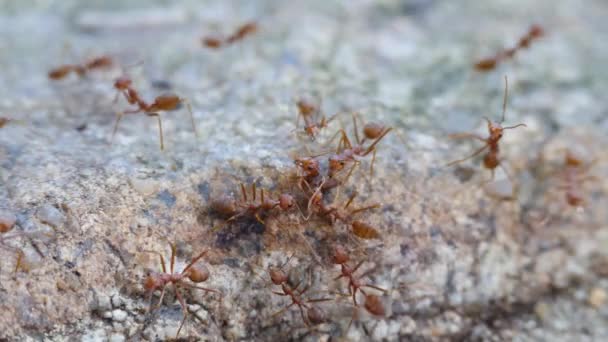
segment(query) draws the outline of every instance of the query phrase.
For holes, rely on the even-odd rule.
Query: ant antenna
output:
[[[506,75],[504,76],[505,84],[503,102],[503,108],[502,117],[500,122],[501,124],[503,123],[505,119],[506,107],[508,95],[508,80]]]

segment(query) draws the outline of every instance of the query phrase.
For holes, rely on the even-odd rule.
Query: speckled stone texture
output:
[[[476,1],[121,1],[40,1],[3,2],[0,6],[0,116],[15,119],[0,129],[0,220],[17,224],[0,237],[0,339],[27,341],[87,341],[162,340],[174,338],[183,314],[172,290],[152,315],[142,287],[146,273],[160,270],[154,250],[169,256],[169,241],[177,241],[176,272],[203,249],[211,276],[204,286],[221,291],[224,296],[184,290],[190,314],[179,337],[189,340],[298,340],[409,341],[483,340],[608,341],[608,200],[607,107],[604,94],[608,93],[608,4],[602,0]],[[341,190],[340,202],[357,191],[356,206],[380,202],[383,206],[360,216],[381,232],[381,240],[365,241],[354,238],[345,224],[330,226],[314,218],[306,222],[296,210],[266,221],[265,227],[252,221],[227,224],[210,210],[210,201],[225,194],[239,195],[239,183],[254,183],[275,193],[295,190],[293,157],[328,151],[324,144],[340,126],[352,135],[351,115],[341,113],[314,143],[295,134],[295,100],[304,94],[320,97],[325,113],[357,110],[364,121],[378,121],[394,129],[379,145],[374,175],[370,178],[368,157]],[[141,115],[125,116],[110,146],[115,112],[129,107],[122,99],[115,104],[112,83],[124,70],[147,100],[168,90],[190,99],[200,138],[194,137],[186,108],[163,115],[166,150],[159,151],[156,119]],[[465,131],[487,134],[483,116],[500,119],[505,74],[510,82],[506,125],[525,123],[527,127],[506,131],[501,143],[503,163],[513,180],[500,168],[493,183],[483,184],[490,175],[478,158],[450,168],[445,164],[475,151],[479,141],[451,140],[448,134]],[[331,245],[337,241],[347,246],[354,262],[365,260],[361,270],[374,269],[365,280],[388,291],[381,296],[388,313],[384,318],[372,317],[361,308],[349,330],[353,309],[343,281],[334,281],[340,269],[331,263]],[[310,297],[333,297],[333,301],[318,303],[330,321],[313,328],[305,326],[297,309],[273,316],[290,301],[274,294],[266,267],[283,263],[293,255],[286,267],[294,281],[311,282]],[[580,190],[587,203],[581,208],[568,207],[559,176],[566,147],[590,163],[588,180]],[[548,34],[489,74],[472,71],[474,61],[515,43],[533,22],[542,25]],[[51,83],[46,77],[50,68],[107,53],[125,67]],[[201,47],[201,36],[227,34],[249,19],[258,21],[259,33],[218,52]]]

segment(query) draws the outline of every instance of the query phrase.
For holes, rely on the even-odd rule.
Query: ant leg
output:
[[[245,202],[249,201],[247,199],[247,192],[245,188],[245,185],[242,183],[240,183],[241,190],[244,202]]]
[[[192,127],[196,138],[198,138],[199,137],[194,119],[192,108],[192,107],[189,100],[185,98],[180,98],[181,101],[185,103],[190,115]]]
[[[188,309],[186,304],[182,296],[179,291],[178,287],[176,286],[175,285],[175,290],[176,296],[178,299],[182,308],[183,314],[183,318],[181,323],[178,329],[176,334],[175,339],[177,339],[182,328],[184,324],[188,314]]]
[[[364,262],[363,260],[359,262],[351,272],[351,274],[353,274],[361,267]]]
[[[368,284],[364,284],[366,285],[362,285],[362,287],[367,287],[375,289],[381,292],[386,293],[386,290],[376,286]]]
[[[363,156],[365,156],[372,152],[377,144],[392,130],[392,127],[388,127],[390,128],[386,128],[382,134],[370,145],[362,155]]]
[[[355,136],[357,144],[358,145],[362,144],[361,143],[361,141],[359,137],[358,130],[357,121],[355,112],[352,112],[353,123],[354,127]]]
[[[173,274],[174,272],[175,259],[176,251],[176,247],[174,243],[170,243],[171,251],[171,255],[170,262],[171,260],[170,267],[170,273]]]
[[[209,251],[205,250],[191,260],[191,262],[185,267],[181,273],[182,274],[183,274],[187,271],[198,261]]]
[[[166,266],[163,255],[160,253],[156,251],[145,250],[144,252],[149,253],[157,254],[159,257],[161,265],[161,268],[163,273],[167,273],[166,268]]]
[[[160,144],[160,148],[162,152],[164,149],[164,143],[162,126],[161,117],[159,113],[145,113],[149,116],[156,116],[158,120],[159,134]]]
[[[264,221],[261,218],[258,213],[255,214],[256,222],[257,220],[260,224],[265,225]]]
[[[304,323],[305,323],[307,327],[310,327],[310,325],[308,321],[306,320],[303,308],[303,305],[298,305],[301,315],[302,318]]]
[[[166,288],[168,285],[169,284],[165,284],[162,289],[161,291],[161,295],[158,303],[155,309],[159,309],[162,304],[166,290]]]
[[[485,149],[489,147],[490,146],[486,144],[480,148],[472,154],[471,155],[461,159],[452,161],[445,165],[447,166],[451,166],[462,162],[472,158],[478,155],[484,151]]]
[[[256,187],[256,183],[254,181],[251,186],[252,190],[251,190],[253,198],[253,201],[255,204],[257,191]]]
[[[293,302],[292,303],[275,313],[270,316],[273,317],[274,317],[280,314],[281,314],[287,310],[291,307],[297,303]]]
[[[476,134],[468,133],[456,133],[454,134],[450,134],[449,133],[448,138],[453,139],[468,139],[470,138],[479,140],[483,142],[486,142],[486,139]]]
[[[20,248],[17,253],[17,259],[15,264],[14,273],[15,277],[20,268],[22,268],[22,261],[24,258],[24,254],[22,250]]]
[[[370,166],[370,177],[373,177],[373,168],[376,157],[376,153],[377,151],[374,147],[373,151],[372,160]]]
[[[120,122],[125,113],[122,112],[117,112],[116,115],[116,119],[112,134],[110,144],[112,144]]]
[[[203,290],[203,291],[216,293],[220,295],[221,295],[221,292],[217,290],[198,286],[188,283],[183,283],[179,286],[184,286],[195,289]]]
[[[373,209],[376,209],[380,207],[380,204],[375,204],[371,205],[355,209],[356,210],[351,211],[351,215],[353,215],[360,212]]]
[[[280,292],[274,291],[272,291],[273,293],[281,296],[288,296],[288,294]]]

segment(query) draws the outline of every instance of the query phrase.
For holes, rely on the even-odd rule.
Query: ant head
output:
[[[202,42],[206,47],[214,49],[217,49],[221,47],[223,43],[221,39],[214,37],[207,37],[202,39]]]
[[[104,55],[105,56],[100,56],[95,58],[91,60],[86,63],[86,68],[88,69],[103,68],[107,68],[112,66],[113,64],[113,60],[110,56]]]
[[[120,76],[114,83],[114,87],[119,90],[124,90],[128,88],[132,85],[132,81],[129,77],[125,76]]]
[[[53,80],[57,80],[61,79],[65,77],[74,69],[73,66],[69,65],[64,65],[50,71],[48,74],[48,77]]]
[[[346,163],[344,158],[338,155],[335,155],[329,158],[329,165],[330,175],[332,175],[336,172],[340,171],[344,168]]]
[[[583,198],[576,193],[572,192],[567,192],[566,195],[566,200],[569,205],[575,207],[583,206],[584,202]]]
[[[349,258],[349,256],[346,250],[342,245],[338,244],[334,246],[334,252],[332,262],[339,265],[348,262]]]
[[[373,139],[371,140],[378,138],[384,131],[384,126],[381,125],[373,122],[371,122],[366,124],[363,128],[363,132],[366,138],[369,139]]]
[[[152,273],[147,276],[144,282],[144,289],[148,292],[153,291],[157,289],[162,286],[162,282],[159,278],[157,274]]]
[[[544,29],[539,25],[535,24],[531,26],[529,32],[529,36],[533,38],[538,38],[544,35]]]
[[[325,313],[321,309],[316,306],[311,306],[307,311],[307,317],[310,322],[314,325],[317,325],[323,323],[327,321],[327,317]]]
[[[281,194],[279,198],[279,205],[282,210],[287,210],[293,207],[295,203],[293,198],[291,195],[287,194]]]
[[[188,269],[188,277],[192,282],[197,283],[203,282],[207,280],[209,278],[210,274],[208,268],[202,265],[198,265],[200,266],[192,266],[192,267]]]
[[[302,116],[307,116],[311,115],[315,112],[317,111],[317,105],[313,103],[312,99],[301,99],[296,102],[299,111]]]
[[[383,303],[381,298],[380,297],[375,295],[370,294],[365,296],[365,303],[364,305],[367,311],[372,314],[378,316],[384,316],[386,315],[386,311]]]

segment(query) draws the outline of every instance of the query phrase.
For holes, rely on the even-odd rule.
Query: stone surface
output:
[[[608,177],[606,121],[608,9],[601,0],[579,1],[364,1],[174,1],[169,8],[166,1],[62,1],[44,0],[1,3],[0,117],[16,118],[0,129],[0,211],[19,224],[0,238],[0,340],[153,340],[173,338],[182,320],[181,306],[170,288],[159,308],[148,315],[149,302],[142,285],[147,273],[161,271],[156,250],[169,258],[169,241],[177,241],[176,273],[203,249],[211,277],[201,286],[222,291],[223,297],[198,291],[181,290],[191,311],[180,336],[197,340],[335,340],[501,340],[608,341],[608,313],[604,299],[608,286]],[[367,159],[341,190],[341,202],[356,191],[355,206],[378,202],[383,207],[360,216],[381,232],[381,240],[356,242],[345,225],[330,226],[316,219],[305,222],[297,210],[265,223],[227,224],[210,210],[210,201],[223,195],[240,195],[239,183],[254,183],[276,193],[297,190],[290,177],[296,175],[292,158],[326,151],[324,144],[341,125],[352,136],[351,115],[340,114],[314,143],[294,133],[296,118],[294,100],[306,93],[319,96],[326,114],[357,109],[363,121],[378,121],[394,129],[379,145],[372,178]],[[312,330],[305,326],[296,308],[274,317],[290,301],[273,293],[265,268],[286,262],[294,278],[312,275],[311,297],[347,292],[345,281],[333,281],[340,269],[330,261],[330,247],[338,240],[352,251],[353,262],[365,259],[362,270],[374,269],[365,281],[386,289],[387,318],[374,318],[363,310],[347,332],[353,309],[348,297],[318,304],[332,320]],[[146,100],[169,90],[190,99],[200,138],[195,138],[186,109],[162,114],[166,151],[160,152],[156,119],[142,115],[125,115],[110,145],[115,113],[129,107],[122,99],[115,104],[112,83],[121,68],[55,82],[46,79],[50,68],[107,53],[122,64]],[[528,127],[506,131],[500,145],[503,163],[489,192],[483,186],[490,176],[478,158],[449,169],[445,164],[474,152],[480,142],[448,139],[450,133],[469,131],[486,135],[484,117],[500,119],[505,74],[509,77],[509,95],[505,126],[522,122]],[[560,175],[565,148],[573,148],[590,162],[589,178],[578,190],[585,199],[584,207],[567,206]],[[534,21],[544,26],[548,35],[486,75],[472,71],[472,62],[516,41]],[[212,51],[200,47],[201,36],[227,33],[251,18],[259,22],[259,33],[224,50]],[[13,272],[20,254],[28,266]],[[508,172],[516,184],[504,180]]]

